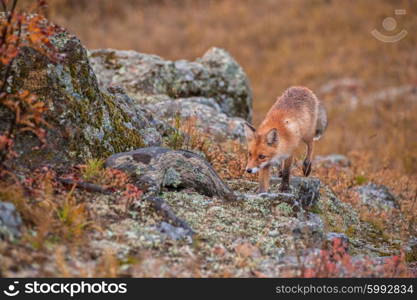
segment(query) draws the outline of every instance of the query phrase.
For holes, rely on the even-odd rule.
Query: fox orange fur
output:
[[[282,181],[279,191],[288,191],[289,187],[290,169],[292,164],[294,152],[302,140],[307,146],[307,152],[303,164],[303,172],[305,176],[309,176],[311,169],[311,164],[314,145],[314,141],[320,139],[327,127],[327,114],[325,108],[312,91],[304,87],[292,87],[287,89],[271,108],[257,130],[250,125],[246,123],[245,130],[248,146],[249,158],[246,170],[249,173],[255,173],[259,171],[259,192],[266,192],[269,190],[270,174],[270,168],[274,165],[281,165]]]

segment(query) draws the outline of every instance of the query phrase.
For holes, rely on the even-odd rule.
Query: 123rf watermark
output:
[[[9,297],[14,297],[20,294],[24,294],[28,295],[35,294],[55,294],[68,295],[71,297],[81,294],[87,295],[102,294],[127,294],[127,283],[109,283],[104,281],[98,282],[88,282],[84,281],[76,282],[40,282],[35,280],[32,282],[27,282],[20,284],[20,281],[14,281],[3,290],[3,294]]]
[[[287,285],[276,286],[275,293],[278,294],[298,294],[302,295],[317,294],[334,294],[332,295],[340,294],[363,295],[379,294],[396,295],[407,294],[411,295],[414,294],[414,288],[412,284],[375,284],[353,285],[338,286],[330,285],[313,285],[299,285],[285,286]]]

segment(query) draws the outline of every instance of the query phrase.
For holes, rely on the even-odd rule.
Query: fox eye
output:
[[[253,155],[249,152],[248,154],[250,158],[252,156]]]
[[[261,154],[257,157],[259,157],[259,159],[264,159],[267,157],[265,155]]]

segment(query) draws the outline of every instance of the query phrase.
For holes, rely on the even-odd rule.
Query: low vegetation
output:
[[[91,48],[115,47],[153,53],[172,59],[197,57],[212,45],[223,47],[230,51],[247,71],[254,90],[254,124],[258,123],[277,95],[288,86],[296,84],[306,85],[320,93],[320,88],[333,78],[353,78],[362,83],[353,92],[349,90],[340,98],[334,98],[332,93],[319,94],[329,109],[330,123],[328,134],[319,143],[317,154],[342,153],[351,159],[351,167],[316,165],[311,176],[318,177],[333,190],[342,202],[350,204],[358,213],[361,221],[369,225],[378,235],[378,239],[399,239],[398,255],[389,257],[378,276],[415,276],[415,267],[405,255],[402,246],[409,236],[417,236],[417,118],[417,103],[401,97],[394,102],[368,104],[360,102],[387,86],[415,85],[417,62],[415,51],[416,36],[411,34],[400,43],[388,45],[374,39],[368,32],[399,5],[398,1],[382,1],[376,6],[370,1],[265,1],[244,0],[238,2],[230,0],[204,1],[126,1],[123,5],[118,1],[91,1],[55,0],[49,7],[37,6],[36,10],[73,31]],[[11,170],[3,162],[19,155],[12,146],[21,132],[31,132],[43,143],[45,129],[50,126],[43,116],[49,106],[27,91],[12,91],[5,89],[11,63],[24,46],[32,47],[56,59],[48,38],[54,29],[44,18],[14,10],[15,1],[0,1],[4,5],[9,5],[13,13],[0,19],[0,110],[12,111],[14,117],[8,130],[0,133],[0,200],[14,204],[23,218],[22,236],[12,243],[0,241],[0,275],[41,276],[204,276],[228,277],[239,275],[238,269],[251,269],[251,276],[262,277],[266,275],[251,268],[262,244],[237,244],[231,256],[220,244],[213,247],[211,255],[224,257],[225,264],[207,271],[202,268],[204,242],[197,235],[189,248],[176,241],[148,246],[142,253],[130,253],[121,259],[116,252],[87,248],[86,240],[111,234],[109,229],[113,224],[126,222],[129,229],[141,222],[155,226],[162,221],[142,198],[142,192],[124,172],[104,167],[103,159],[90,159],[82,164],[59,170],[46,166],[24,176]],[[209,134],[199,131],[194,118],[182,120],[179,116],[170,124],[178,130],[165,139],[165,146],[175,149],[191,150],[204,155],[224,180],[256,180],[255,176],[244,173],[246,147],[237,141],[215,142]],[[308,277],[369,276],[373,275],[372,260],[365,258],[359,265],[352,263],[352,256],[346,251],[342,240],[336,239],[306,261],[298,260],[301,271],[297,276]],[[362,206],[352,188],[369,182],[387,185],[397,197],[401,208],[388,212],[373,211]],[[410,33],[417,29],[410,15],[417,12],[417,8],[412,1],[400,1],[409,15],[401,23]],[[292,208],[283,203],[276,207],[277,217],[287,217],[293,214]],[[158,249],[179,260],[166,269],[168,258],[161,256]],[[193,250],[187,259],[172,251],[184,248]],[[301,174],[301,151],[294,167],[296,176]],[[83,188],[84,183],[91,184],[99,193]],[[351,101],[357,97],[360,101],[353,109]],[[82,264],[87,261],[95,261],[90,267]],[[22,1],[22,8],[34,2]],[[102,27],[92,26],[100,20]],[[233,207],[231,214],[239,210]]]

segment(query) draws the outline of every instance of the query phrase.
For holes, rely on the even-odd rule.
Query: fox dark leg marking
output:
[[[290,191],[289,178],[290,180],[290,171],[292,163],[292,156],[291,156],[285,160],[283,169],[282,174],[282,180],[280,188],[279,187],[280,192],[286,192]]]
[[[308,141],[310,142],[306,142],[307,147],[307,151],[306,156],[303,162],[303,172],[304,176],[308,177],[310,175],[312,168],[312,158],[314,146],[314,142],[312,141]]]
[[[280,163],[277,168],[278,168],[278,172],[277,174],[279,178],[282,178],[283,174],[283,170],[284,164],[282,163]]]

